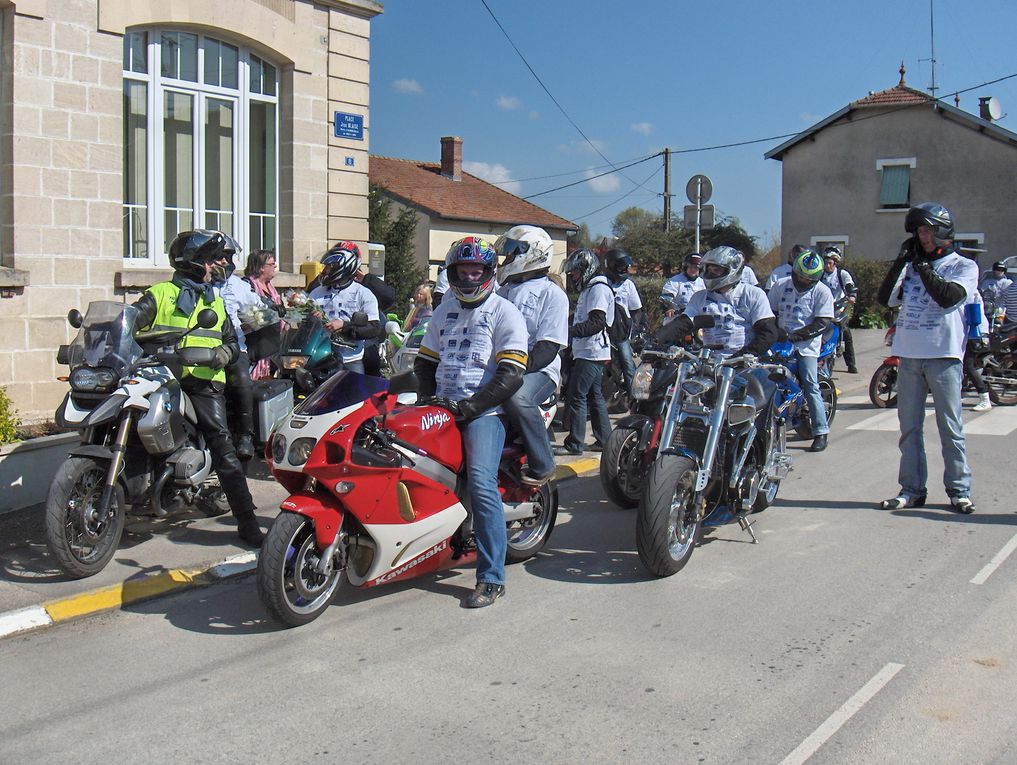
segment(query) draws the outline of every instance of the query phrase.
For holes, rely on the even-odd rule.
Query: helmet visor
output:
[[[496,251],[498,255],[506,259],[506,262],[510,261],[519,255],[527,253],[530,247],[530,243],[522,240],[501,237],[496,243]]]

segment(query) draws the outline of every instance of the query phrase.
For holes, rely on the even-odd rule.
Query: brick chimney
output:
[[[454,181],[461,181],[462,175],[462,138],[455,136],[445,136],[440,139],[441,143],[441,175]]]

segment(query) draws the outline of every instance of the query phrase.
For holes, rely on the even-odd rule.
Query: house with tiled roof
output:
[[[462,138],[450,136],[441,138],[441,162],[433,163],[370,155],[369,182],[381,188],[397,207],[412,209],[418,214],[414,248],[419,264],[428,267],[430,279],[435,279],[451,243],[464,236],[479,235],[493,241],[510,227],[520,224],[536,225],[545,229],[553,240],[555,257],[553,268],[557,268],[566,253],[566,237],[577,229],[575,224],[462,170]]]
[[[953,211],[958,245],[977,251],[982,266],[1017,252],[1017,134],[995,124],[983,96],[979,115],[961,109],[958,97],[952,105],[906,85],[903,63],[898,85],[856,100],[766,153],[765,157],[782,162],[782,240],[821,247],[837,243],[849,257],[885,259],[895,256],[904,237],[904,218],[910,205],[937,200]]]

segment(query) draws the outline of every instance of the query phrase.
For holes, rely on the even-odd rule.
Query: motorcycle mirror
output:
[[[707,314],[699,314],[693,318],[693,326],[695,330],[711,328],[715,326],[715,319],[713,315]]]
[[[82,326],[83,321],[83,317],[78,309],[71,309],[67,315],[67,321],[73,328],[78,329]]]
[[[211,309],[206,308],[200,311],[197,317],[197,326],[203,329],[209,329],[215,326],[218,321],[218,318],[215,312]]]
[[[355,326],[365,326],[368,322],[368,318],[366,312],[358,311],[353,314],[351,318],[350,323]]]
[[[390,379],[388,391],[389,395],[396,396],[403,393],[414,392],[418,391],[419,382],[413,370],[395,375]]]

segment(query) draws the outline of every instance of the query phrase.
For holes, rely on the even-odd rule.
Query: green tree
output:
[[[718,246],[727,245],[739,250],[751,261],[757,256],[756,238],[748,234],[741,225],[737,218],[730,216],[718,216],[715,227],[708,229],[704,229],[701,233],[701,248],[703,252]]]
[[[372,185],[369,190],[368,203],[369,240],[385,245],[385,281],[396,290],[396,301],[394,309],[404,314],[415,289],[424,279],[424,270],[416,264],[413,242],[416,225],[416,215],[411,209],[405,208],[393,219],[392,203],[380,187]]]

